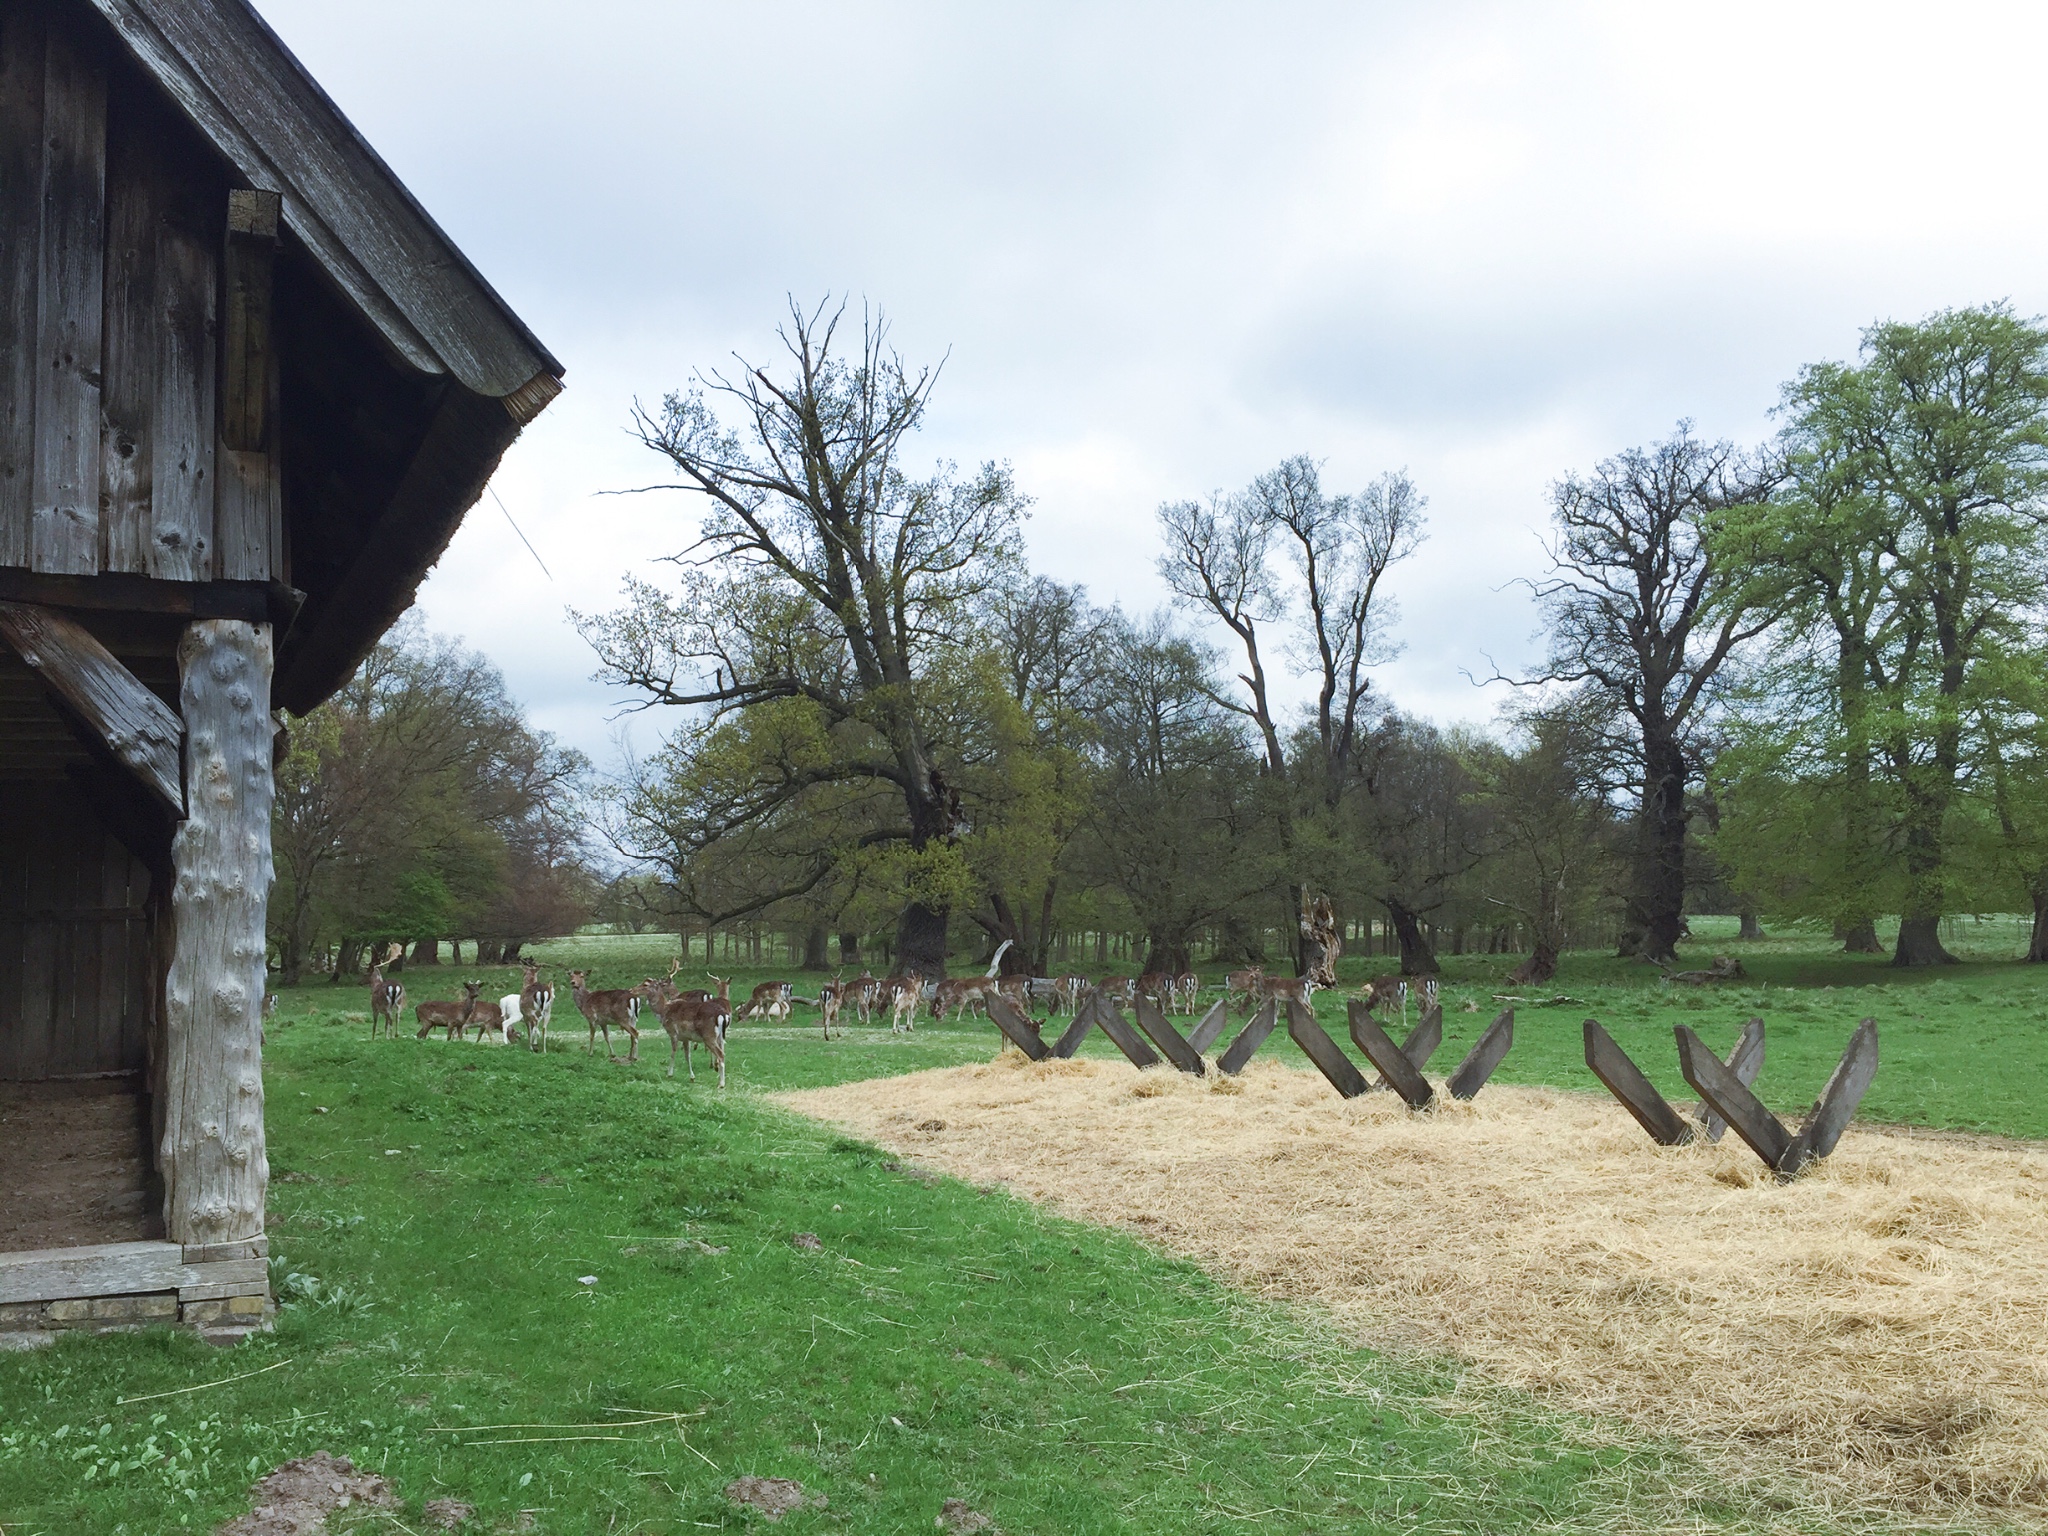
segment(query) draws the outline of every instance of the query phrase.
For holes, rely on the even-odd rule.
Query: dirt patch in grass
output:
[[[329,1515],[352,1508],[380,1509],[397,1507],[398,1501],[383,1477],[358,1471],[349,1459],[321,1452],[284,1463],[251,1488],[252,1511],[219,1528],[215,1536],[308,1536],[326,1530]]]
[[[1261,1061],[1235,1082],[1084,1059],[1033,1064],[1010,1052],[994,1062],[781,1095],[779,1101],[976,1184],[993,1180],[1076,1217],[1123,1225],[1263,1294],[1319,1304],[1361,1342],[1467,1358],[1499,1381],[1580,1411],[1623,1417],[1761,1473],[1796,1467],[1836,1509],[2048,1516],[2048,1151],[2021,1144],[1852,1129],[1834,1156],[1794,1183],[1780,1186],[1737,1140],[1661,1150],[1606,1096],[1495,1086],[1473,1102],[1412,1115],[1387,1093],[1341,1102],[1316,1074]]]

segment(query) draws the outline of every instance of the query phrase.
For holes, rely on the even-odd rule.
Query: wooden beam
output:
[[[1227,997],[1215,1003],[1195,1026],[1188,1036],[1188,1044],[1197,1052],[1205,1055],[1227,1026],[1229,1021]]]
[[[164,1179],[166,1236],[179,1244],[206,1245],[250,1240],[262,1234],[267,1183],[260,1032],[265,979],[265,910],[272,874],[270,822],[273,799],[270,630],[230,620],[202,620],[190,624],[180,645],[181,707],[187,730],[188,817],[174,837],[173,948],[165,988],[167,1023],[162,1094],[165,1116],[159,1164]]]
[[[1068,1026],[1051,1048],[1053,1056],[1060,1059],[1068,1059],[1074,1056],[1094,1026],[1093,1016],[1097,995],[1092,988],[1077,1004],[1074,1015]]]
[[[177,817],[185,810],[180,758],[184,732],[179,716],[138,681],[90,632],[64,614],[30,605],[0,602],[0,634],[80,722]]]
[[[1584,1024],[1584,1052],[1587,1065],[1652,1139],[1665,1146],[1687,1145],[1693,1138],[1695,1129],[1666,1102],[1647,1078],[1596,1020],[1587,1019]]]
[[[1441,1046],[1443,1035],[1443,1021],[1440,1007],[1433,1007],[1425,1012],[1416,1026],[1400,1044],[1401,1051],[1419,1071],[1424,1071],[1430,1059]],[[1372,1083],[1371,1091],[1391,1090],[1391,1084],[1383,1076]]]
[[[29,564],[40,571],[89,574],[100,569],[100,462],[107,77],[102,51],[73,24],[50,25],[46,39],[42,132],[40,257],[37,270],[34,405],[34,460]]]
[[[1512,1046],[1514,1010],[1508,1009],[1499,1014],[1451,1076],[1447,1084],[1454,1099],[1472,1100],[1484,1086]]]
[[[1140,996],[1135,1000],[1134,1007],[1139,1027],[1164,1057],[1180,1071],[1198,1076],[1206,1076],[1206,1069],[1202,1056],[1177,1031],[1152,999]]]
[[[1094,1015],[1097,1024],[1134,1066],[1142,1070],[1160,1064],[1160,1058],[1124,1018],[1112,1002],[1098,993]]]
[[[7,233],[0,241],[0,568],[28,566],[34,475],[36,386],[38,382],[37,303],[42,213],[41,181],[46,19],[39,5],[14,4],[0,27],[0,229]]]
[[[1765,1051],[1765,1025],[1761,1017],[1751,1017],[1724,1063],[1744,1086],[1754,1085],[1764,1063]],[[1726,1129],[1726,1121],[1702,1100],[1697,1115],[1703,1134],[1711,1141],[1718,1142]]]
[[[1219,1059],[1219,1069],[1229,1075],[1239,1075],[1252,1056],[1276,1027],[1278,1016],[1277,1000],[1269,999],[1246,1025]]]
[[[990,995],[985,999],[989,1016],[1005,1037],[1034,1061],[1044,1060],[1052,1053],[1043,1040],[1036,1023],[1007,999],[999,995]]]
[[[306,595],[274,581],[193,581],[154,579],[137,574],[57,575],[0,567],[0,600],[85,611],[162,614],[190,618],[233,618],[252,623],[270,622],[282,629],[289,626]]]
[[[1316,1020],[1308,1004],[1291,998],[1287,1003],[1289,1036],[1342,1096],[1348,1100],[1365,1093],[1368,1086],[1365,1078]]]
[[[1353,998],[1347,1005],[1350,1033],[1353,1040],[1411,1109],[1428,1108],[1434,1101],[1433,1090],[1427,1080],[1372,1015],[1364,999]]]
[[[1782,1166],[1793,1139],[1782,1124],[1688,1027],[1675,1026],[1681,1070],[1687,1082],[1765,1163],[1776,1170]]]
[[[1862,1019],[1806,1124],[1794,1140],[1776,1169],[1783,1178],[1799,1173],[1809,1162],[1825,1157],[1833,1151],[1873,1079],[1879,1063],[1878,1033],[1875,1018]]]
[[[265,580],[283,576],[281,497],[272,406],[278,386],[278,367],[273,339],[274,271],[282,200],[276,191],[230,191],[223,265],[223,309],[221,320],[220,450],[216,467],[215,556],[217,574],[226,579]]]

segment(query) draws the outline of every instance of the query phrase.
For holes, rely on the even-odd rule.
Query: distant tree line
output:
[[[277,878],[269,908],[271,945],[285,985],[317,967],[339,976],[360,972],[371,948],[403,941],[413,963],[434,963],[440,941],[471,942],[478,963],[509,959],[528,941],[571,932],[588,920],[596,892],[583,839],[588,762],[531,727],[491,663],[453,642],[427,635],[416,616],[392,630],[338,695],[292,725],[278,774],[272,845]]]
[[[1554,484],[1547,568],[1531,576],[1548,643],[1489,731],[1444,730],[1404,712],[1373,681],[1397,649],[1399,571],[1426,535],[1426,499],[1402,472],[1335,488],[1312,457],[1291,457],[1240,490],[1159,507],[1160,569],[1178,601],[1162,614],[1129,614],[1025,568],[1020,533],[1029,506],[1005,464],[915,469],[907,456],[937,377],[896,355],[880,318],[793,310],[780,363],[704,376],[636,421],[701,511],[667,581],[631,583],[622,608],[578,618],[608,680],[679,714],[662,747],[599,788],[600,819],[624,868],[596,899],[613,921],[690,935],[785,933],[801,963],[942,968],[950,954],[1032,970],[1117,958],[1152,969],[1205,960],[1316,967],[1324,941],[1302,916],[1324,900],[1339,937],[1397,953],[1404,972],[1433,971],[1442,952],[1516,950],[1521,980],[1548,978],[1563,948],[1595,945],[1669,965],[1693,910],[1827,921],[1850,950],[1875,950],[1879,918],[1899,918],[1896,964],[1941,963],[1945,916],[2019,908],[2036,914],[2030,959],[2048,958],[2048,656],[2041,634],[2048,517],[2048,331],[1999,304],[1870,328],[1854,363],[1814,365],[1785,387],[1774,439],[1748,450],[1677,431]]]

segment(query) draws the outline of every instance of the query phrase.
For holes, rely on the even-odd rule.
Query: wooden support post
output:
[[[277,471],[275,406],[279,371],[273,335],[274,268],[281,223],[281,198],[275,191],[230,191],[223,268],[220,383],[220,452],[217,459],[216,554],[219,575],[226,579],[267,580],[283,576],[281,494]]]
[[[1764,1063],[1765,1051],[1765,1025],[1761,1017],[1751,1017],[1724,1063],[1744,1086],[1754,1085]],[[1703,1132],[1710,1141],[1718,1142],[1726,1128],[1726,1122],[1703,1100],[1699,1106],[1698,1117]]]
[[[1205,1077],[1206,1069],[1201,1054],[1182,1038],[1152,999],[1141,996],[1135,1000],[1134,1008],[1139,1026],[1164,1057],[1180,1071]]]
[[[1879,1062],[1878,1036],[1875,1018],[1862,1019],[1809,1119],[1777,1168],[1781,1177],[1791,1177],[1810,1162],[1825,1157],[1833,1151],[1873,1078]]]
[[[1035,1062],[1045,1059],[1052,1053],[1041,1037],[1035,1021],[1019,1010],[1005,997],[993,995],[985,999],[989,1016],[1005,1037]]]
[[[1443,1021],[1440,1007],[1433,1007],[1425,1012],[1416,1026],[1400,1044],[1401,1051],[1419,1071],[1424,1071],[1430,1059],[1441,1046],[1443,1035]],[[1371,1083],[1371,1091],[1391,1090],[1391,1084],[1383,1076]]]
[[[1072,1021],[1051,1048],[1053,1056],[1062,1059],[1072,1058],[1094,1026],[1094,1011],[1100,996],[1093,988],[1078,1003]]]
[[[1348,1099],[1365,1093],[1368,1086],[1364,1076],[1318,1023],[1308,1005],[1292,998],[1287,1003],[1289,1036],[1341,1095]]]
[[[1112,1041],[1135,1066],[1142,1070],[1159,1064],[1160,1058],[1123,1017],[1111,1001],[1097,994],[1094,1020]]]
[[[1412,1109],[1423,1109],[1433,1104],[1433,1090],[1416,1066],[1392,1040],[1373,1016],[1364,1000],[1355,998],[1347,1004],[1350,1032],[1353,1040],[1393,1088]]]
[[[1664,1100],[1647,1078],[1596,1020],[1587,1019],[1584,1024],[1584,1055],[1589,1068],[1658,1144],[1675,1147],[1692,1141],[1695,1129]]]
[[[1188,1037],[1188,1043],[1196,1052],[1205,1055],[1229,1023],[1228,1002],[1227,996],[1213,1005],[1191,1031]]]
[[[1512,1046],[1514,1011],[1510,1008],[1499,1014],[1449,1079],[1448,1088],[1454,1098],[1469,1100],[1476,1097]]]
[[[46,683],[73,717],[178,818],[185,813],[181,758],[184,729],[177,713],[139,682],[92,634],[67,615],[51,609],[0,601],[0,635]]]
[[[173,837],[172,956],[165,987],[167,1022],[163,1079],[164,1128],[160,1154],[167,1238],[187,1246],[253,1241],[263,1233],[267,1178],[260,1036],[265,960],[265,911],[272,874],[270,827],[273,792],[269,700],[272,662],[270,626],[231,620],[199,620],[188,626],[180,644],[181,704],[187,743],[188,816]]]
[[[1278,1016],[1277,1001],[1269,999],[1240,1032],[1219,1060],[1219,1067],[1225,1074],[1236,1075],[1240,1073],[1251,1057],[1275,1028]]]
[[[1791,1145],[1792,1135],[1689,1027],[1675,1027],[1682,1075],[1709,1106],[1774,1170],[1780,1167]]]

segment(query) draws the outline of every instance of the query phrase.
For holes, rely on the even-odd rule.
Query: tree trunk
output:
[[[2030,963],[2048,962],[2048,871],[2035,878],[2030,887],[2033,909],[2033,922],[2026,959]]]
[[[1382,903],[1387,909],[1399,944],[1401,960],[1400,971],[1403,976],[1437,975],[1441,968],[1424,932],[1417,914],[1396,898],[1382,897]]]
[[[1946,950],[1939,937],[1939,916],[1920,916],[1902,918],[1899,936],[1891,963],[1896,967],[1915,967],[1958,963],[1956,957]]]
[[[352,979],[363,972],[364,943],[361,939],[345,938],[337,944],[330,981],[338,984],[345,976]],[[388,971],[402,968],[402,958],[386,967]]]
[[[187,1246],[251,1241],[263,1233],[268,1178],[260,1033],[265,982],[265,912],[271,879],[272,727],[269,706],[272,659],[270,626],[231,620],[200,620],[188,625],[178,647],[186,753],[187,817],[173,836],[173,953],[165,984],[167,1021],[161,1154],[166,1235]]]
[[[1510,973],[1507,979],[1510,984],[1522,985],[1547,983],[1555,977],[1558,966],[1558,953],[1555,948],[1539,940],[1534,947],[1533,953]]]
[[[1148,946],[1141,972],[1160,972],[1177,976],[1192,969],[1191,956],[1190,930],[1183,928],[1162,928],[1149,931],[1147,938]]]
[[[1327,896],[1310,899],[1304,887],[1299,912],[1299,926],[1301,938],[1302,976],[1314,979],[1319,988],[1330,989],[1336,986],[1336,962],[1343,950],[1342,929],[1336,918],[1332,904]]]
[[[842,967],[850,968],[864,965],[860,944],[860,937],[856,932],[840,931],[837,936],[839,959]]]
[[[895,964],[898,972],[940,978],[946,974],[948,915],[917,901],[905,907],[899,918],[895,947]]]
[[[1874,917],[1864,916],[1850,920],[1840,925],[1838,936],[1842,940],[1845,953],[1869,954],[1882,954],[1883,949],[1875,930]]]
[[[1646,741],[1644,786],[1637,828],[1637,849],[1620,953],[1656,962],[1673,962],[1684,921],[1686,810],[1684,787],[1686,767],[1681,747],[1666,736],[1652,733]]]
[[[434,938],[421,938],[416,941],[409,957],[409,963],[415,966],[439,965],[438,951],[439,941]],[[457,954],[454,963],[460,964],[459,954]]]
[[[829,968],[828,953],[828,931],[823,925],[814,925],[804,932],[802,970],[822,972]]]
[[[1759,940],[1765,937],[1760,926],[1759,915],[1753,906],[1746,904],[1740,909],[1738,938],[1744,940]]]

